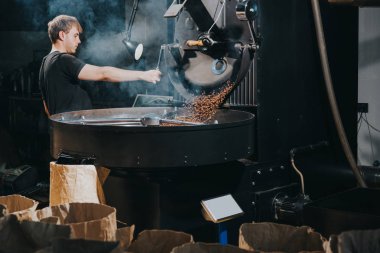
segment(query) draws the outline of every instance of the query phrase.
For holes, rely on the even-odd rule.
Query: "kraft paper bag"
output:
[[[102,167],[97,168],[93,165],[71,165],[57,164],[54,162],[50,162],[50,206],[53,206],[66,203],[105,203],[105,199],[102,186],[109,173],[109,169]]]
[[[223,245],[216,243],[206,243],[199,242],[195,243],[190,243],[184,244],[175,248],[170,252],[173,253],[252,253],[252,251],[241,249],[239,247],[231,245]]]
[[[98,166],[96,168],[98,177],[97,182],[97,193],[99,201],[102,204],[106,204],[106,200],[105,195],[103,189],[103,185],[105,182],[107,178],[110,173],[110,169],[104,167]]]
[[[123,250],[126,250],[131,244],[132,243],[135,229],[135,225],[129,226],[128,226],[124,225],[126,226],[117,229],[116,232],[116,240],[119,241],[119,248]]]
[[[103,241],[116,241],[116,232],[117,228],[116,217],[116,209],[107,205],[92,203],[67,203],[48,207],[35,211],[32,217],[33,221],[41,221],[48,220],[47,217],[57,217],[49,221],[57,219],[57,225],[68,225],[71,229],[70,239],[77,239],[94,240]]]
[[[39,203],[36,201],[32,199],[16,194],[12,194],[14,195],[0,196],[0,205],[3,206],[2,211],[3,214],[13,214],[17,216],[19,220],[30,220],[31,213],[35,211]],[[5,206],[5,211],[4,209]]]
[[[321,234],[314,232],[312,228],[305,226],[297,227],[288,225],[266,222],[260,223],[245,223],[240,226],[239,235],[239,247],[246,250],[262,252],[286,252],[290,253],[309,252],[324,252],[323,245],[326,239],[321,236]]]
[[[141,253],[147,253],[151,252],[160,253],[170,253],[174,247],[176,247],[186,243],[193,242],[193,239],[192,235],[183,232],[179,232],[170,230],[143,230],[138,236],[136,240],[132,243],[128,249],[128,252]]]

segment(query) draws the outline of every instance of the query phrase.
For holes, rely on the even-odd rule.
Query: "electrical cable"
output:
[[[358,153],[357,161],[358,159],[358,165],[361,166],[362,165],[362,161],[360,160],[359,155],[360,153],[361,155],[362,151],[358,145],[358,149],[357,147],[358,151],[357,153]]]
[[[358,135],[362,124],[362,123],[364,120],[360,120],[360,122],[358,122],[358,126],[357,133]]]
[[[359,118],[357,122],[358,125],[357,130],[357,134],[359,134],[363,121],[364,123],[365,121],[363,117],[363,113],[361,112],[359,116]],[[359,145],[357,147],[357,161],[358,165],[361,165],[362,163],[360,159],[359,153],[360,155],[362,152],[362,151]]]
[[[334,92],[327,53],[322,21],[319,4],[319,0],[311,0],[313,14],[319,51],[320,53],[320,57],[322,70],[328,97],[334,121],[343,150],[349,164],[358,183],[360,187],[367,188],[367,186],[360,172],[353,154],[351,149],[343,126]]]
[[[358,124],[362,119],[363,115],[362,111],[359,116],[359,119],[357,121]]]
[[[217,17],[214,21],[214,22],[209,29],[207,33],[209,34],[212,29],[215,25],[217,21],[218,21],[223,10],[225,6],[226,0],[223,0],[223,3]]]
[[[357,133],[358,135],[362,124],[362,123],[364,120],[362,116],[362,114],[361,112],[358,120],[357,123],[358,127],[357,128]]]
[[[215,20],[215,17],[219,6],[221,1],[218,1],[217,5],[215,9],[215,11],[213,15],[213,19]]]
[[[373,124],[370,124],[368,120],[363,118],[363,121],[374,130],[377,132],[380,132],[380,130],[372,125]]]
[[[359,118],[357,122],[358,125],[357,130],[357,134],[359,134],[361,127],[363,122],[365,122],[365,119],[363,117],[363,112],[361,112],[359,116]],[[359,154],[363,153],[359,145],[357,147],[357,161],[358,165],[361,165],[362,164],[362,160],[361,162]]]
[[[375,157],[374,155],[373,144],[372,135],[371,133],[369,124],[367,124],[368,131],[370,139],[371,146],[372,160],[372,161],[376,160],[373,158]],[[366,114],[364,115],[365,117],[365,121],[368,122]]]

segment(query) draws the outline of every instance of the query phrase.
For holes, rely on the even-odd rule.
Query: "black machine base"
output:
[[[107,204],[116,208],[118,220],[136,225],[136,234],[146,229],[169,229],[192,234],[196,241],[213,242],[218,242],[218,225],[205,220],[201,211],[201,200],[213,198],[227,194],[231,194],[243,211],[244,215],[226,222],[229,243],[237,244],[239,229],[240,225],[245,222],[274,221],[273,199],[278,192],[293,193],[298,190],[297,185],[290,183],[290,169],[280,164],[255,164],[248,160],[240,160],[227,163],[207,166],[146,171],[129,169],[113,169],[104,186]]]

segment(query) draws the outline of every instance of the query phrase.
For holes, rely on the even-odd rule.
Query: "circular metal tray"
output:
[[[51,153],[56,160],[62,151],[83,154],[96,157],[96,163],[103,166],[123,168],[160,168],[197,166],[221,163],[247,157],[253,154],[254,132],[254,115],[247,112],[224,109],[219,109],[211,121],[207,123],[196,125],[186,125],[148,126],[138,123],[139,119],[153,115],[164,118],[168,114],[185,115],[188,111],[184,108],[160,107],[142,107],[140,108],[123,108],[88,110],[63,113],[51,116]],[[133,124],[120,124],[116,125],[102,124],[102,122],[111,122],[123,119],[131,119]],[[92,121],[98,124],[87,124]]]

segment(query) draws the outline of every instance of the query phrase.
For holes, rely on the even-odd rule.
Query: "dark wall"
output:
[[[261,48],[257,51],[255,61],[257,68],[256,82],[257,86],[256,94],[257,110],[257,151],[255,159],[260,162],[278,160],[290,162],[290,151],[293,148],[313,145],[326,140],[330,145],[320,150],[309,150],[308,152],[295,154],[295,164],[304,174],[306,193],[314,199],[355,186],[355,180],[342,149],[331,113],[322,72],[312,11],[311,2],[302,0],[290,0],[286,1],[278,0],[261,0],[259,4],[259,15],[256,24],[262,39]],[[358,59],[358,9],[354,7],[331,6],[320,0],[321,10],[334,90],[342,120],[354,156],[356,156],[357,85],[358,79],[357,63]],[[299,183],[299,178],[295,175],[295,180]]]
[[[0,3],[0,31],[40,31],[45,29],[45,25],[48,17],[46,15],[48,7],[46,0],[2,0]]]
[[[257,22],[259,32],[262,38],[262,45],[256,54],[257,76],[257,119],[258,123],[257,142],[258,160],[287,159],[291,148],[299,146],[309,145],[324,140],[329,141],[334,150],[341,156],[339,142],[332,119],[320,63],[311,5],[309,1],[298,0],[280,1],[259,1],[259,18]],[[329,57],[333,83],[341,115],[351,146],[355,153],[356,147],[356,114],[357,92],[357,53],[358,13],[357,8],[337,7],[326,5],[321,2],[321,8],[325,30],[327,49]]]
[[[124,0],[120,0],[109,2],[98,0],[88,1],[90,0],[72,1],[65,0],[61,1],[55,0],[50,1],[46,0],[4,0],[0,2],[0,31],[46,31],[48,21],[55,16],[60,14],[64,14],[76,16],[81,22],[88,32],[91,32],[96,29],[101,29],[105,30],[110,28],[109,25],[112,22],[111,17],[119,17],[121,21],[118,21],[118,30],[120,31],[124,29],[124,14],[125,16]]]

